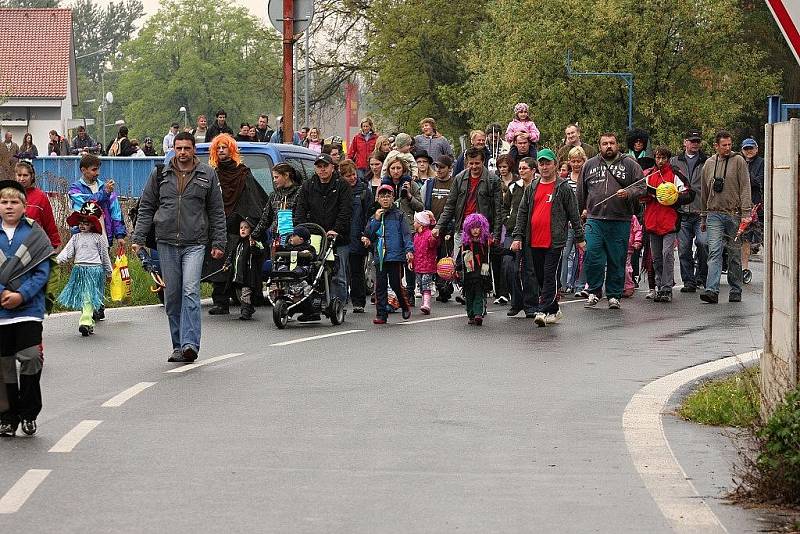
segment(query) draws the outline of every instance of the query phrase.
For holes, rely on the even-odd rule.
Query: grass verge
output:
[[[732,376],[707,382],[686,398],[678,412],[679,416],[687,420],[706,425],[736,427],[742,428],[751,426],[758,419],[760,406],[759,371],[758,366],[742,369]]]

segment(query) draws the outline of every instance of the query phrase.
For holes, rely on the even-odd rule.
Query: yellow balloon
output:
[[[672,206],[677,202],[679,194],[677,187],[673,182],[664,182],[659,185],[656,190],[656,198],[659,203],[666,206]]]

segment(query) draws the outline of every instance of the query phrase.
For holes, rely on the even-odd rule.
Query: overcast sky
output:
[[[251,14],[262,19],[266,22],[268,21],[267,12],[267,0],[233,0],[233,3],[247,7]],[[167,4],[170,2],[161,2],[157,0],[142,0],[144,7],[145,15],[152,15],[157,11],[161,5]],[[104,5],[108,4],[108,0],[97,0],[98,3]]]

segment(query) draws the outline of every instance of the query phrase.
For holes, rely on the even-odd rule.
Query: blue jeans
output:
[[[742,282],[741,245],[735,238],[740,222],[740,217],[716,212],[712,212],[707,214],[707,232],[709,252],[708,261],[708,273],[706,289],[719,294],[723,255],[723,247],[728,251],[728,265],[727,278],[731,294],[742,294]]]
[[[681,278],[684,286],[695,287],[705,284],[708,271],[707,259],[708,249],[706,232],[701,231],[701,223],[699,214],[683,214],[678,239]],[[695,268],[695,259],[693,245],[697,247],[697,265]]]
[[[206,247],[202,245],[175,246],[159,242],[158,248],[162,273],[166,286],[164,293],[165,310],[168,317],[173,350],[180,350],[190,347],[199,352],[201,333],[200,279]]]
[[[338,297],[344,306],[348,301],[348,278],[347,276],[349,260],[349,245],[340,245],[335,248],[337,267],[337,271],[333,278],[331,285],[331,298]]]

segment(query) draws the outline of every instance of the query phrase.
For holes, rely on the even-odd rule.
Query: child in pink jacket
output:
[[[413,269],[415,273],[419,289],[422,294],[423,302],[420,308],[421,312],[426,315],[430,314],[432,289],[434,285],[437,268],[437,257],[440,240],[432,235],[431,230],[436,223],[435,217],[431,211],[421,211],[414,214],[414,228],[415,232],[413,237],[414,253]]]
[[[517,103],[514,108],[514,119],[508,125],[506,133],[506,140],[510,143],[514,144],[514,139],[517,133],[521,131],[525,131],[529,134],[531,143],[536,143],[540,138],[540,133],[535,124],[529,117],[529,109],[527,103]]]
[[[631,297],[635,291],[635,286],[633,280],[632,255],[642,248],[642,227],[636,216],[632,216],[626,262],[626,268],[623,297]]]

